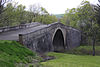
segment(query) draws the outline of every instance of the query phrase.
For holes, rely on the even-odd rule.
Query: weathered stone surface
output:
[[[34,51],[42,53],[44,52],[53,51],[63,51],[65,50],[74,48],[80,45],[81,39],[81,35],[80,31],[71,27],[66,26],[60,23],[52,23],[54,24],[49,24],[49,25],[45,27],[32,32],[24,33],[26,34],[21,34],[20,39],[19,37],[19,41],[27,47]]]
[[[31,27],[24,28],[22,29],[12,30],[4,32],[1,32],[0,35],[0,40],[14,40],[18,41],[19,39],[19,34],[28,33],[35,31],[42,28],[46,27],[48,25],[39,25],[36,23],[35,25],[31,25]],[[35,23],[35,22],[34,21],[34,23]],[[32,23],[31,22],[31,24],[32,24]],[[29,26],[29,25],[28,24],[28,26]]]
[[[9,27],[11,26],[1,27],[0,28],[0,33],[10,31],[22,29],[33,27],[35,27],[43,24],[39,23],[40,22],[32,22],[33,23],[20,24],[22,25],[15,26]]]
[[[78,30],[71,28],[70,31],[68,31],[67,39],[68,49],[75,48],[75,47],[80,45],[81,39],[81,32],[78,31]]]

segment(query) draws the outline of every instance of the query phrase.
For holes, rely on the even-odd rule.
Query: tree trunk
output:
[[[93,39],[93,44],[92,42],[93,46],[93,56],[95,56],[95,43],[96,39],[95,41],[96,35],[94,34],[92,41]]]

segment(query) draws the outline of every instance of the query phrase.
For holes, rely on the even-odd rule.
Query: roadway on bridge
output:
[[[0,40],[14,40],[18,41],[19,39],[19,34],[25,34],[23,33],[33,32],[42,28],[47,27],[47,25],[40,25],[40,26],[28,28],[15,30],[11,31],[4,32],[0,33]]]

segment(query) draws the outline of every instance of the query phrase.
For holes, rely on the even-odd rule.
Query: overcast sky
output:
[[[28,9],[30,5],[36,4],[40,4],[42,7],[46,8],[47,11],[51,14],[61,14],[65,13],[65,11],[68,7],[70,9],[78,6],[83,0],[14,0],[17,2],[20,4],[21,4],[25,5],[27,9]],[[98,2],[98,0],[87,0],[91,2],[89,3],[97,4]]]

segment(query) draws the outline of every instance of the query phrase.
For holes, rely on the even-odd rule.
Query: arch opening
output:
[[[65,49],[64,44],[64,39],[62,31],[59,29],[58,29],[54,35],[53,42],[54,52],[64,52]]]

